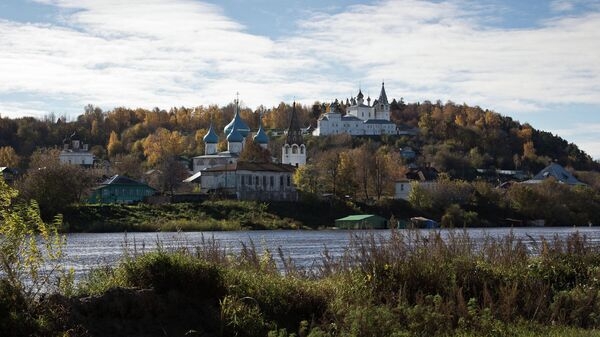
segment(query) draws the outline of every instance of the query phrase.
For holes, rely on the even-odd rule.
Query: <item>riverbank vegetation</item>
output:
[[[325,250],[312,267],[298,267],[284,253],[284,248],[257,247],[251,242],[243,245],[238,254],[228,254],[218,241],[207,239],[198,247],[160,248],[154,252],[139,254],[134,250],[125,251],[125,257],[118,266],[95,269],[76,285],[63,276],[56,278],[65,286],[53,288],[54,293],[41,296],[25,296],[27,288],[12,287],[4,278],[0,285],[0,329],[9,336],[29,335],[52,336],[265,336],[271,337],[308,336],[314,337],[339,336],[595,336],[600,326],[600,248],[583,235],[575,234],[565,239],[539,238],[528,246],[511,235],[474,241],[463,231],[425,232],[413,230],[394,230],[388,238],[377,237],[376,233],[353,236],[343,256],[333,256]]]

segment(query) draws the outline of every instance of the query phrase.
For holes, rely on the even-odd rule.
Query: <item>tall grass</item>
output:
[[[150,253],[132,252],[117,268],[103,268],[91,273],[88,279],[80,284],[80,297],[92,294],[102,296],[114,288],[151,289],[164,307],[188,312],[177,321],[177,329],[188,331],[204,331],[207,335],[222,336],[535,336],[593,336],[600,327],[600,249],[583,235],[575,234],[564,240],[540,238],[531,245],[525,244],[513,235],[498,238],[488,237],[481,241],[472,240],[466,232],[457,231],[448,233],[394,230],[389,238],[370,235],[354,236],[345,254],[335,258],[326,250],[314,268],[300,268],[280,250],[258,249],[254,243],[243,244],[239,254],[228,254],[218,241],[208,237],[198,247],[188,248],[186,244],[169,250],[162,248]],[[160,319],[170,319],[164,312],[156,309]]]

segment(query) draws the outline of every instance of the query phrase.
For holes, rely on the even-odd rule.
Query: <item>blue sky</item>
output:
[[[600,4],[597,0],[512,1],[508,0],[450,0],[442,1],[398,0],[375,1],[337,0],[205,0],[1,0],[0,5],[0,115],[14,117],[28,115],[42,117],[50,112],[75,118],[87,103],[109,110],[118,106],[168,109],[173,106],[222,105],[231,102],[237,91],[244,105],[254,108],[261,104],[272,106],[295,99],[305,104],[346,98],[356,94],[360,86],[366,94],[377,96],[381,81],[385,80],[388,96],[409,102],[447,100],[481,106],[558,135],[578,145],[595,158],[600,158]]]

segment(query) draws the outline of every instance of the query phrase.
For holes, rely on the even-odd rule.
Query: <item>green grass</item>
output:
[[[522,243],[511,236],[500,239],[488,239],[478,249],[465,233],[457,232],[448,239],[442,239],[437,232],[423,237],[418,231],[396,231],[390,239],[382,240],[373,237],[354,240],[343,258],[323,260],[325,267],[317,270],[303,270],[294,266],[282,255],[279,262],[285,266],[283,272],[277,269],[275,255],[268,251],[260,255],[252,243],[243,247],[237,256],[228,256],[217,242],[209,240],[195,250],[161,251],[128,259],[115,269],[99,269],[80,285],[80,292],[100,294],[114,287],[149,288],[166,297],[181,292],[186,299],[184,306],[196,303],[212,306],[213,319],[219,322],[214,334],[226,336],[514,336],[599,336],[600,318],[600,250],[581,236],[575,235],[564,241],[538,241],[536,255],[531,254]],[[191,328],[195,328],[191,322],[181,322]]]
[[[128,205],[113,204],[107,205],[73,205],[67,208],[63,215],[66,230],[72,232],[174,231],[218,231],[284,229],[313,229],[333,226],[335,219],[352,214],[373,213],[388,218],[393,215],[397,218],[406,218],[413,214],[407,204],[396,200],[383,200],[375,205],[367,205],[337,200],[328,201],[318,200],[308,200],[300,202],[266,202],[223,200],[211,200],[200,203],[179,203],[160,205],[150,205],[146,204]]]
[[[107,232],[138,231],[218,231],[261,229],[295,229],[304,227],[300,222],[286,217],[281,217],[268,211],[266,204],[258,202],[222,200],[223,201],[206,201],[200,204],[185,203],[158,205],[139,204],[135,205],[79,205],[70,207],[64,214],[64,221],[69,231],[74,232]]]

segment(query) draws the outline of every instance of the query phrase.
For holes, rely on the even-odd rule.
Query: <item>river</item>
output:
[[[320,261],[325,248],[331,256],[337,257],[342,255],[348,246],[353,235],[372,235],[385,238],[390,236],[391,230],[361,231],[331,230],[308,231],[286,230],[267,231],[200,232],[162,233],[76,233],[67,235],[65,266],[75,270],[76,279],[79,279],[93,268],[115,265],[121,260],[126,252],[133,254],[156,250],[159,246],[167,250],[199,247],[205,242],[213,240],[228,253],[234,254],[240,251],[243,244],[248,245],[252,242],[260,253],[267,247],[275,256],[278,248],[282,250],[285,256],[291,258],[296,265],[309,268]],[[512,232],[514,236],[521,239],[529,245],[543,237],[551,239],[555,236],[562,239],[576,232],[583,234],[594,244],[600,244],[600,229],[595,227],[564,227],[558,228],[536,227],[525,227],[521,228],[507,228],[465,229],[470,238],[476,241],[486,237],[501,238]],[[452,230],[438,229],[442,236],[446,237]],[[421,230],[424,235],[432,230]]]

